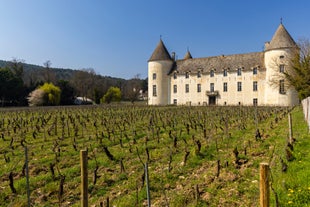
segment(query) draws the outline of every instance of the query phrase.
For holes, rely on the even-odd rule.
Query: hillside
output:
[[[57,80],[70,80],[78,70],[79,72],[80,70],[67,69],[63,68],[53,68],[52,66],[51,70],[52,69],[56,76]],[[24,73],[28,74],[35,73],[40,73],[46,68],[43,66],[35,65],[26,63],[22,63],[24,68]],[[0,60],[0,67],[4,67],[10,64],[10,61],[8,61]],[[101,77],[109,79],[121,80],[125,80],[124,79],[107,76],[101,76],[100,74]]]

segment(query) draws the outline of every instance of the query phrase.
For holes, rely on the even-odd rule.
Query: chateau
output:
[[[297,92],[286,84],[283,72],[290,69],[289,64],[290,55],[298,48],[295,42],[282,23],[281,23],[274,34],[270,42],[265,43],[264,51],[259,52],[231,55],[223,55],[211,57],[199,58],[193,58],[188,50],[183,59],[176,60],[174,52],[170,55],[161,38],[148,62],[148,105],[166,105],[170,104],[181,105],[256,105],[291,106],[295,105],[299,103]]]

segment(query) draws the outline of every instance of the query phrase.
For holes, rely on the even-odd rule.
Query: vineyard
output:
[[[87,149],[88,153],[89,206],[104,206],[108,198],[110,206],[147,206],[144,165],[148,163],[148,173],[152,206],[259,206],[259,162],[269,162],[272,176],[271,197],[273,203],[288,204],[290,200],[284,196],[298,186],[285,180],[285,173],[290,170],[290,163],[298,163],[305,155],[296,153],[287,143],[288,138],[287,119],[290,108],[272,107],[179,107],[173,106],[159,107],[110,105],[112,106],[99,106],[4,109],[0,110],[0,206],[27,206],[27,193],[32,206],[80,206],[80,187],[81,183],[80,150]],[[301,110],[299,106],[292,111],[294,128],[296,124],[295,117],[299,120],[299,127],[302,120]],[[297,130],[293,133],[297,141],[296,147],[301,144],[301,132]],[[310,186],[307,176],[305,174],[302,182]],[[309,193],[301,194],[310,200],[310,188]],[[303,130],[307,128],[302,122]],[[26,176],[28,170],[30,176]]]

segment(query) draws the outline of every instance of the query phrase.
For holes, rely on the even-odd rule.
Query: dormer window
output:
[[[176,72],[173,74],[173,78],[176,79],[177,79],[177,73]]]
[[[237,76],[241,76],[242,71],[241,68],[238,68],[237,71]]]
[[[201,73],[200,69],[197,73],[197,77],[200,78],[201,77]]]
[[[257,67],[253,68],[253,75],[256,75],[257,73]]]
[[[211,70],[210,73],[210,77],[214,77],[214,70]]]
[[[185,74],[185,78],[188,79],[189,77],[189,72],[186,72]]]
[[[227,75],[227,69],[224,69],[223,74],[224,77],[228,76]]]

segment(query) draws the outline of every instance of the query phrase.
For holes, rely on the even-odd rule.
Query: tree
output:
[[[30,93],[27,99],[28,99],[29,106],[43,106],[44,104],[45,99],[44,101],[45,92],[41,89],[36,89]]]
[[[45,67],[43,71],[43,77],[45,82],[50,83],[56,83],[56,77],[55,73],[51,68],[51,64],[52,64],[50,60],[47,60],[47,61],[42,64],[45,66]]]
[[[40,86],[39,89],[43,90],[45,94],[45,105],[59,105],[60,102],[61,92],[60,88],[51,83],[44,83],[44,85]]]
[[[74,102],[74,95],[75,91],[73,87],[70,85],[69,81],[63,80],[59,80],[57,83],[61,91],[60,104],[61,105],[72,105]]]
[[[117,87],[110,87],[105,95],[102,97],[101,102],[102,103],[108,103],[108,104],[112,102],[119,102],[121,99],[121,90]]]
[[[89,98],[93,98],[93,94],[95,81],[96,74],[94,70],[95,69],[90,68],[88,69],[86,69],[80,70],[74,73],[74,75],[71,81],[77,92],[77,96],[85,97]]]
[[[36,106],[49,105],[47,106],[55,105],[59,105],[60,102],[61,92],[60,88],[51,83],[44,83],[44,84],[29,94],[28,99],[29,105],[32,106]]]
[[[6,68],[0,68],[0,91],[1,105],[3,106],[7,103],[11,103],[10,105],[18,100],[20,96],[20,92],[24,91],[23,90],[23,82],[21,78],[14,75],[14,74],[10,69]]]
[[[298,42],[299,49],[296,49],[291,58],[290,64],[291,68],[290,70],[284,71],[284,73],[285,77],[289,84],[289,85],[293,86],[298,93],[300,100],[310,96],[310,44],[309,40],[303,39]]]

